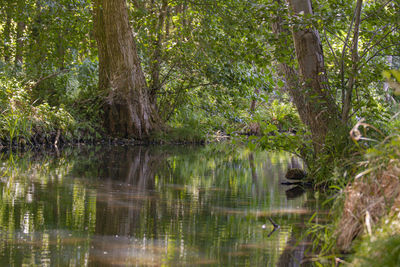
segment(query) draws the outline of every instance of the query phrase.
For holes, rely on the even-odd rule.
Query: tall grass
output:
[[[56,107],[52,107],[44,101],[36,106],[30,95],[29,87],[13,78],[7,77],[2,77],[0,81],[0,139],[10,146],[17,146],[31,144],[33,136],[38,135],[42,136],[47,141],[51,136],[55,136],[58,130],[65,134],[73,132],[78,126],[77,122],[73,118],[65,109],[63,105]]]

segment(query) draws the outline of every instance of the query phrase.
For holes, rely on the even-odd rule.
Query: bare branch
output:
[[[359,31],[361,22],[361,16],[362,4],[363,0],[357,0],[355,15],[354,31],[351,50],[352,68],[351,73],[349,79],[349,84],[347,89],[345,93],[345,97],[344,102],[342,102],[343,106],[342,111],[342,120],[345,124],[348,120],[348,116],[351,108],[352,95],[357,79],[357,75],[359,59],[358,50]]]
[[[160,84],[160,89],[163,85],[164,87],[164,85],[166,82],[173,69],[174,69],[177,64],[176,61],[171,67],[167,73],[163,78]]]
[[[333,32],[328,29],[329,28],[324,28],[324,30],[325,30],[331,34],[336,38],[340,40],[341,42],[345,43],[345,40],[341,38],[341,37],[337,35]]]
[[[380,32],[384,30],[389,24],[389,23],[387,24],[383,27],[376,30],[373,35],[370,39],[370,41],[364,46],[367,48],[365,48],[363,53],[362,54],[361,58],[369,51],[372,46],[369,45],[373,42],[373,41],[378,32]]]
[[[269,218],[268,218],[271,223],[272,224],[274,228],[273,229],[268,235],[269,238],[276,230],[280,229],[280,225],[276,224],[272,219],[270,216]]]
[[[353,26],[356,17],[357,7],[354,12],[353,16],[349,29],[347,33],[346,39],[343,46],[341,57],[341,65],[340,74],[341,78],[342,88],[344,88],[344,58],[346,50],[347,47],[351,47],[348,44],[350,36]],[[345,90],[342,90],[342,102],[344,101],[345,95]]]
[[[363,67],[371,60],[376,56],[382,51],[391,47],[396,46],[400,46],[400,44],[393,44],[383,47],[380,49],[369,58],[361,65],[359,69],[361,69]]]
[[[376,11],[368,15],[364,18],[361,19],[361,21],[363,21],[369,19],[371,17],[375,16],[384,8],[390,3],[393,1],[391,0],[390,0],[384,4]]]
[[[339,66],[339,62],[335,53],[332,47],[326,34],[326,31],[324,26],[324,35],[328,45],[332,54],[334,58],[335,62],[336,65]]]
[[[376,46],[380,44],[389,34],[393,32],[400,27],[398,26],[395,27],[391,29],[383,36],[377,41],[372,45],[366,48],[360,58],[361,59],[365,57],[368,52]],[[384,25],[386,26],[382,28],[377,30],[378,31],[385,28],[388,25]],[[370,44],[369,42],[368,45]]]
[[[35,88],[39,86],[39,84],[40,84],[44,81],[50,79],[59,75],[62,73],[65,73],[70,71],[70,69],[63,69],[59,71],[38,79],[33,85],[27,87],[29,88],[26,88],[30,90]]]

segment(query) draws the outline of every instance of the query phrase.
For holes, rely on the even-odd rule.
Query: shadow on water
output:
[[[204,147],[99,147],[64,150],[57,154],[44,154],[2,155],[0,162],[0,171],[3,177],[0,184],[0,266],[38,265],[79,266],[196,266],[200,265],[217,266],[274,266],[290,258],[287,249],[295,245],[291,241],[300,229],[296,225],[302,224],[314,212],[310,195],[296,187],[290,188],[281,185],[286,169],[301,162],[286,153],[252,152],[243,148],[233,148],[228,145],[212,145]],[[276,228],[269,221],[280,225]],[[290,251],[295,254],[302,249]]]
[[[287,199],[295,199],[302,196],[305,192],[306,192],[304,187],[302,186],[295,186],[291,188],[285,191],[285,192]]]

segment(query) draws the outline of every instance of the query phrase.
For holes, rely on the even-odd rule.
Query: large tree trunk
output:
[[[339,113],[334,100],[330,94],[324,66],[324,58],[321,44],[318,32],[314,28],[292,28],[292,36],[299,70],[297,71],[286,62],[282,62],[279,66],[279,70],[285,77],[287,90],[291,96],[298,110],[301,119],[310,129],[316,153],[320,152],[323,147],[328,132],[336,127],[340,124]],[[288,0],[289,4],[293,12],[298,15],[302,14],[312,14],[311,0]],[[273,28],[276,34],[284,34],[284,30],[278,18]],[[280,43],[284,46],[288,44]]]
[[[152,131],[159,127],[160,119],[149,99],[148,89],[138,56],[132,30],[129,25],[127,5],[125,0],[96,0],[94,7],[95,25],[99,54],[99,88],[107,95],[105,103],[105,127],[111,135],[122,137],[134,137],[140,139],[147,137]]]

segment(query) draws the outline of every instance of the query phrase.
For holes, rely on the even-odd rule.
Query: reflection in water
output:
[[[285,191],[285,193],[288,199],[294,199],[302,196],[305,192],[305,190],[303,186],[295,186]]]
[[[55,155],[48,154],[36,155],[2,155],[0,173],[3,177],[0,184],[0,266],[38,265],[77,266],[158,266],[195,265],[228,266],[232,265],[275,266],[284,253],[286,244],[296,230],[294,226],[314,212],[303,206],[308,200],[307,194],[301,194],[293,189],[292,194],[284,191],[288,188],[280,184],[287,167],[299,163],[287,153],[250,152],[244,149],[233,150],[229,145],[211,145],[206,147],[102,147],[65,150]],[[269,219],[282,226],[270,235],[274,228]]]
[[[292,156],[290,159],[289,163],[288,164],[288,168],[291,169],[303,169],[304,167],[302,162],[298,157]]]
[[[291,237],[287,243],[285,249],[281,255],[278,263],[277,266],[282,267],[293,267],[308,266],[312,266],[310,261],[307,258],[306,250],[311,244],[311,242],[303,241],[299,242],[296,238],[292,237]]]

